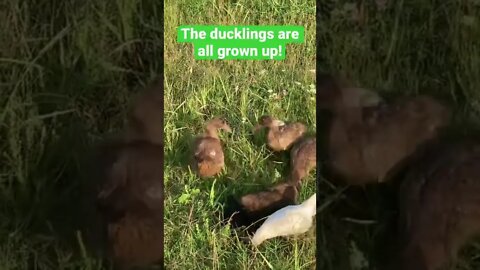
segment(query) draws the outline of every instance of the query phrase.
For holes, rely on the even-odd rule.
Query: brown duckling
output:
[[[380,103],[384,102],[382,98],[376,93],[368,89],[355,87],[349,87],[345,88],[341,88],[344,106],[349,107],[367,107],[379,105]]]
[[[163,105],[157,83],[140,94],[137,99],[130,117],[125,137],[103,149],[102,159],[101,179],[104,180],[97,193],[97,206],[107,231],[107,249],[108,257],[113,260],[115,267],[121,269],[128,269],[132,267],[143,267],[155,264],[163,265],[163,132],[163,125],[162,121]]]
[[[480,234],[480,181],[480,144],[471,142],[463,143],[435,145],[422,154],[420,159],[413,160],[399,191],[400,228],[402,232],[399,238],[402,247],[397,261],[393,263],[392,269],[407,270],[432,270],[449,269],[460,249],[474,237]]]
[[[207,122],[205,130],[207,131],[195,139],[194,144],[194,154],[193,167],[200,177],[211,177],[220,173],[224,166],[224,155],[222,145],[217,133],[218,128],[228,132],[232,132],[230,127],[222,118],[215,118]]]
[[[448,123],[450,113],[448,109],[433,98],[426,96],[422,96],[396,101],[391,104],[381,104],[369,107],[344,107],[340,98],[342,94],[332,77],[323,77],[331,82],[320,85],[330,87],[321,89],[322,95],[329,100],[332,117],[328,132],[327,146],[328,156],[327,167],[350,184],[356,184],[360,185],[375,182],[385,181],[402,166],[402,161],[415,152],[417,147],[436,137],[439,133],[439,129]]]
[[[256,132],[260,129],[264,127],[269,129],[267,135],[267,143],[270,148],[274,151],[282,151],[286,150],[296,141],[306,133],[307,127],[303,123],[297,122],[289,123],[287,124],[280,120],[274,118],[270,116],[264,115],[260,119],[258,124],[254,128],[254,132]]]
[[[316,137],[305,137],[293,145],[291,152],[291,172],[290,181],[298,185],[302,179],[310,173],[310,171],[316,167]]]
[[[231,222],[234,227],[246,226],[249,233],[253,233],[262,223],[260,220],[280,209],[286,206],[296,204],[299,191],[297,186],[289,182],[285,182],[276,185],[264,191],[243,195],[240,199],[229,203],[231,205],[226,209],[225,218],[231,218]]]

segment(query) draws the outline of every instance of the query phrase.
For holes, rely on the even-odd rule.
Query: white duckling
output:
[[[260,245],[265,240],[276,237],[281,236],[295,235],[304,233],[308,231],[312,225],[314,217],[316,213],[316,193],[301,204],[287,206],[275,212],[269,216],[256,232],[251,240],[252,244],[256,246]]]

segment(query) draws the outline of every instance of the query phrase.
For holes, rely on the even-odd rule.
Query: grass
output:
[[[280,181],[287,174],[288,160],[284,157],[274,157],[260,138],[253,138],[251,132],[259,117],[267,113],[289,121],[299,120],[308,124],[311,131],[315,132],[315,74],[309,70],[315,69],[315,4],[311,1],[185,1],[168,0],[165,5],[165,186],[166,193],[165,208],[165,261],[168,269],[313,269],[315,265],[315,235],[314,230],[296,240],[273,239],[256,249],[240,241],[242,230],[236,231],[220,223],[225,199],[230,195],[239,196],[249,192],[259,191]],[[284,24],[301,25],[306,27],[306,43],[299,45],[289,45],[286,61],[194,61],[192,45],[176,43],[176,27],[183,24],[255,25]],[[189,146],[193,137],[201,132],[205,121],[215,116],[223,116],[233,128],[233,134],[221,134],[225,145],[226,167],[222,174],[212,179],[202,180],[187,168]],[[310,175],[301,194],[302,201],[315,191],[314,175]]]
[[[455,133],[476,134],[480,123],[478,106],[480,98],[480,83],[478,75],[480,71],[479,53],[480,45],[480,7],[477,1],[437,1],[429,0],[413,1],[404,0],[400,1],[356,1],[363,4],[363,14],[352,1],[325,1],[321,8],[322,12],[321,24],[317,25],[320,40],[319,69],[325,71],[334,71],[344,74],[356,85],[373,89],[386,97],[405,95],[430,94],[447,102],[455,109]],[[317,262],[320,269],[380,269],[374,263],[381,261],[388,246],[381,242],[395,237],[389,228],[394,219],[396,211],[390,198],[394,198],[395,192],[388,186],[374,186],[355,193],[361,193],[362,197],[345,196],[330,208],[320,214],[319,218],[322,222],[317,230],[319,251]],[[470,246],[464,248],[456,265],[451,269],[480,269],[478,242],[474,241]],[[349,258],[355,253],[362,254],[370,264],[370,268],[355,267]],[[343,217],[352,217],[376,222],[369,224],[362,224],[343,221]],[[320,192],[327,196],[335,192],[321,188],[328,185],[325,179],[320,185]],[[377,6],[379,2],[387,2],[385,10]],[[347,212],[340,212],[344,207],[340,204],[349,206]]]

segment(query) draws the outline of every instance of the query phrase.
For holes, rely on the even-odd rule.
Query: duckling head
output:
[[[163,142],[163,121],[161,116],[163,113],[163,97],[162,93],[159,89],[161,84],[157,81],[154,81],[150,86],[138,95],[133,106],[126,131],[126,141],[133,141],[138,140],[147,141],[154,144],[161,145]]]
[[[317,107],[321,109],[334,110],[338,106],[342,99],[342,93],[341,88],[337,80],[333,75],[325,73],[320,73],[318,76],[318,86],[320,90],[318,94],[319,96],[317,103]]]
[[[231,132],[232,132],[231,128],[224,119],[223,119],[219,117],[216,117],[207,122],[206,129],[209,130],[218,130],[220,129],[230,133]]]
[[[240,198],[240,202],[244,209],[246,209],[250,212],[264,212],[270,214],[270,212],[274,213],[273,212],[288,205],[293,204],[297,201],[298,193],[298,187],[294,184],[286,182],[274,186],[267,191],[257,193],[253,193],[245,195]]]

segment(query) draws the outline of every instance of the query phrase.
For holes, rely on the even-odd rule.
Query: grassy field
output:
[[[456,113],[456,133],[468,133],[479,128],[480,73],[480,7],[477,1],[433,1],[427,0],[413,1],[403,0],[401,1],[355,1],[363,4],[357,6],[353,1],[325,1],[321,8],[323,16],[317,32],[321,39],[319,56],[321,70],[343,73],[359,86],[374,89],[386,97],[404,95],[431,94],[451,104]],[[382,269],[374,266],[386,258],[387,240],[395,237],[389,229],[395,214],[395,208],[391,203],[396,193],[388,186],[375,186],[362,191],[350,191],[362,196],[344,196],[331,207],[320,213],[319,217],[322,222],[317,230],[319,250],[318,264],[321,269]],[[469,270],[480,269],[480,246],[475,242],[463,250],[455,269]],[[321,183],[320,194],[326,196],[333,194],[322,186],[329,186],[325,180]],[[352,222],[344,218],[354,218],[362,220]],[[345,205],[349,206],[347,212],[341,212]],[[354,256],[365,259],[353,260]],[[369,262],[369,267],[365,267],[365,261]]]
[[[168,269],[315,269],[315,231],[310,232],[296,240],[273,239],[256,249],[240,241],[241,231],[234,231],[220,223],[225,199],[230,195],[239,196],[249,192],[259,191],[282,180],[287,173],[288,161],[286,157],[274,157],[260,138],[252,139],[252,128],[261,115],[270,114],[289,121],[298,120],[308,124],[310,131],[315,132],[315,75],[311,70],[315,69],[315,2],[302,0],[262,1],[178,1],[168,0],[165,5],[165,184],[166,193],[165,210],[165,261]],[[176,43],[176,27],[183,24],[256,25],[288,24],[306,26],[306,44],[288,46],[286,61],[194,61],[192,45]],[[189,146],[194,136],[203,132],[203,123],[216,115],[224,117],[233,129],[233,133],[221,135],[225,144],[226,168],[220,176],[206,180],[199,179],[187,168]],[[314,177],[312,173],[301,193],[301,201],[309,197],[315,190]]]

